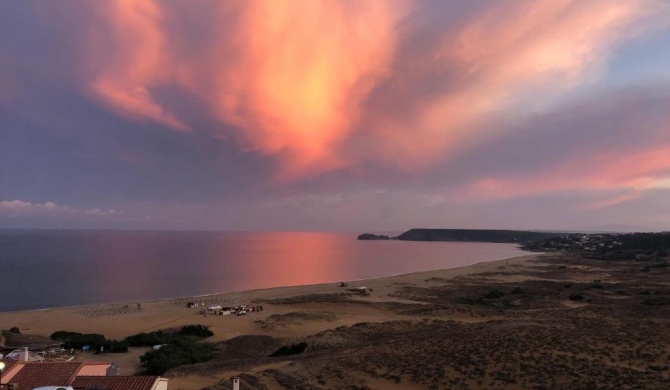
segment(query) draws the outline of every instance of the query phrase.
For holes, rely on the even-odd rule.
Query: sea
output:
[[[107,303],[130,303],[273,287],[347,281],[463,266],[529,254],[513,244],[397,241],[358,241],[355,233],[292,232],[130,231],[72,230],[24,230],[0,229],[0,311],[30,310]]]

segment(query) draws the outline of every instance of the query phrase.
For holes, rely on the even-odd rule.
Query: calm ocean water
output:
[[[35,309],[101,303],[121,303],[281,286],[334,282],[454,267],[527,254],[511,244],[427,242],[387,241],[357,241],[356,234],[285,232],[261,233],[219,232],[112,231],[0,230],[0,311]]]

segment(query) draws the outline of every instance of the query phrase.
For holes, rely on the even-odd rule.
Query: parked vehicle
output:
[[[31,389],[34,390],[74,390],[74,388],[70,386],[65,387],[61,386],[44,386],[42,387],[38,387]]]

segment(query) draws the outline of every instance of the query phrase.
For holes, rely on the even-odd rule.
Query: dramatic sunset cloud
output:
[[[520,1],[392,0],[265,0],[180,2],[175,0],[27,1],[0,4],[0,207],[4,210],[35,210],[98,210],[119,210],[113,226],[146,227],[202,228],[343,229],[378,225],[394,229],[451,219],[460,226],[515,224],[551,226],[551,212],[562,217],[561,226],[652,226],[661,229],[658,216],[670,211],[633,214],[646,204],[664,208],[661,196],[670,186],[670,75],[658,70],[670,67],[665,45],[670,38],[670,5],[664,0],[524,0]],[[514,211],[493,212],[497,204]],[[557,203],[573,211],[555,211]]]
[[[188,130],[187,126],[177,119],[156,101],[152,94],[151,88],[161,83],[170,82],[172,75],[165,70],[170,66],[169,59],[164,55],[167,38],[160,25],[163,19],[163,12],[155,1],[116,0],[101,3],[98,12],[92,19],[93,23],[87,33],[87,48],[85,61],[90,61],[90,70],[93,75],[90,85],[91,90],[106,103],[123,114],[141,118],[146,118],[177,130]]]
[[[615,45],[663,22],[656,13],[659,7],[669,9],[659,2],[595,1],[590,2],[545,0],[532,2],[491,2],[489,7],[476,8],[455,24],[429,24],[435,17],[435,7],[421,8],[410,22],[411,35],[406,37],[390,81],[380,86],[381,92],[370,101],[372,109],[366,126],[375,134],[367,140],[371,143],[381,143],[382,154],[370,158],[381,158],[385,163],[405,167],[424,166],[458,153],[482,138],[503,137],[496,125],[501,116],[508,115],[507,110],[531,110],[546,102],[550,102],[581,83],[596,81],[600,69]],[[438,5],[439,15],[448,15],[453,3]]]
[[[211,26],[204,44],[182,27],[191,22],[167,2],[119,0],[106,2],[89,29],[87,59],[94,74],[89,88],[104,101],[122,114],[152,120],[176,130],[191,129],[186,118],[179,118],[162,100],[161,87],[180,87],[207,104],[213,115],[222,122],[220,133],[236,138],[245,149],[277,157],[284,165],[283,175],[291,177],[314,174],[370,160],[402,167],[428,166],[493,129],[486,128],[492,117],[514,104],[531,104],[539,95],[550,99],[588,79],[593,79],[615,45],[656,24],[654,1],[572,1],[498,2],[486,7],[467,10],[462,20],[452,24],[426,26],[435,13],[448,15],[459,8],[454,3],[427,4],[399,2],[289,1],[206,4],[210,12],[218,16],[222,26]],[[348,138],[358,143],[357,132],[372,133],[376,148],[349,153]],[[385,93],[370,96],[373,88]],[[424,86],[427,79],[437,82]]]
[[[185,90],[207,104],[213,115],[224,124],[236,128],[232,134],[227,134],[229,127],[217,131],[224,135],[232,135],[245,149],[278,157],[286,169],[281,173],[290,176],[315,173],[340,167],[346,164],[336,152],[340,141],[349,135],[358,116],[360,103],[377,81],[385,76],[395,43],[395,24],[406,8],[404,2],[298,1],[263,1],[207,3],[208,11],[219,16],[222,26],[213,26],[205,43],[187,39],[189,32],[178,27],[183,23],[189,23],[179,10],[161,8],[162,2],[119,0],[106,2],[100,10],[99,21],[91,26],[89,44],[92,49],[85,60],[90,61],[93,77],[90,86],[91,91],[120,113],[154,121],[177,130],[187,130],[192,128],[161,103],[160,87],[174,86]]]
[[[282,2],[262,2],[249,2],[239,17],[241,21],[232,34],[236,51],[232,59],[226,60],[227,53],[221,53],[225,67],[216,75],[215,108],[222,121],[235,125],[244,131],[244,139],[252,149],[265,153],[281,155],[292,171],[311,173],[336,168],[344,164],[337,152],[339,142],[353,132],[353,126],[359,115],[360,104],[372,87],[385,76],[395,43],[395,24],[403,9],[400,2],[294,1]]]

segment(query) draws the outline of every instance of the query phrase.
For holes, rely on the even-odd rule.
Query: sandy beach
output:
[[[343,293],[350,288],[363,286],[373,289],[372,295],[358,298],[370,301],[399,301],[388,296],[399,285],[415,285],[424,284],[427,278],[442,278],[447,279],[479,273],[490,273],[506,266],[520,266],[532,259],[537,259],[537,254],[504,260],[480,263],[464,267],[415,273],[379,278],[355,281],[344,281],[348,287],[340,287],[340,283],[333,283],[242,291],[197,297],[186,297],[167,300],[143,302],[132,302],[117,304],[102,304],[86,306],[0,313],[0,327],[5,330],[15,325],[27,333],[47,336],[58,330],[66,330],[87,333],[95,332],[103,334],[109,338],[120,339],[132,334],[197,322],[211,327],[215,334],[211,341],[219,341],[258,330],[256,322],[274,314],[285,314],[289,308],[281,305],[265,304],[263,312],[250,314],[246,316],[203,316],[202,311],[208,306],[217,304],[230,306],[248,304],[259,300],[285,298],[299,295]],[[336,327],[364,320],[356,316],[365,314],[343,308],[342,316],[338,316]],[[385,319],[382,313],[369,313],[380,321]],[[289,336],[293,333],[284,329],[286,332],[274,330],[282,336]],[[186,308],[187,302],[194,302],[202,306]],[[320,330],[318,324],[312,324],[314,331]],[[330,323],[326,326],[334,326]]]
[[[606,283],[618,283],[623,280],[611,270],[581,260],[559,255],[534,254],[526,256],[456,268],[356,281],[344,281],[346,286],[335,283],[245,291],[193,298],[182,298],[162,301],[77,307],[35,311],[0,313],[0,327],[5,330],[16,325],[22,333],[46,336],[58,330],[104,334],[107,338],[120,339],[133,334],[191,324],[207,325],[215,334],[206,341],[222,344],[222,351],[230,351],[231,340],[239,336],[269,336],[284,343],[300,340],[310,340],[310,345],[329,348],[336,344],[331,343],[334,333],[355,329],[362,323],[388,327],[384,332],[401,327],[428,326],[434,319],[445,326],[470,325],[470,329],[498,321],[535,326],[553,315],[564,317],[595,306],[593,302],[570,300],[562,290],[559,298],[527,300],[521,294],[501,306],[494,300],[464,300],[464,296],[485,296],[488,290],[514,291],[514,286],[522,286],[524,290],[550,291],[553,285],[567,286],[566,281],[586,286],[596,280]],[[261,357],[232,364],[230,360],[199,364],[194,369],[178,368],[167,373],[171,389],[222,388],[229,377],[242,373],[265,378],[263,388],[286,388],[278,377],[294,371],[294,359],[271,361]],[[406,378],[406,374],[398,375],[399,380],[380,364],[377,375],[367,371],[352,376],[369,388],[426,389],[421,378]],[[339,374],[326,369],[318,348],[314,347],[313,360],[302,360],[304,375],[318,377],[331,388],[339,388],[352,379],[348,376],[338,379]],[[80,352],[78,360],[108,360],[119,364],[122,374],[131,374],[140,369],[138,357],[147,350],[139,348],[125,354],[96,355]],[[263,311],[237,316],[203,315],[204,308],[214,304],[227,306],[261,304]],[[359,295],[350,290],[362,286],[372,289],[371,295]],[[188,308],[187,302],[196,302],[198,307]],[[499,388],[527,388],[522,386],[515,387],[507,385]],[[350,348],[365,348],[365,343]],[[436,388],[447,388],[439,383]]]
[[[100,333],[111,339],[120,339],[133,334],[196,323],[209,326],[215,335],[209,341],[214,342],[226,340],[236,336],[252,334],[267,334],[277,337],[291,338],[316,333],[323,330],[363,322],[379,322],[393,320],[403,317],[391,312],[355,305],[340,305],[324,303],[314,303],[295,306],[264,304],[264,311],[243,316],[205,316],[202,311],[210,305],[221,305],[230,306],[248,304],[262,300],[278,299],[311,294],[334,294],[347,292],[349,289],[364,286],[373,290],[369,296],[357,296],[356,299],[372,302],[402,302],[403,300],[389,296],[398,286],[423,285],[428,278],[450,279],[480,273],[491,273],[503,267],[521,266],[538,255],[530,255],[521,257],[497,261],[480,263],[464,267],[415,273],[357,281],[344,281],[347,287],[341,287],[341,283],[334,283],[252,290],[197,297],[186,297],[169,300],[100,305],[0,313],[0,329],[7,329],[16,325],[23,333],[48,336],[59,329],[84,333]],[[335,314],[326,321],[307,321],[295,320],[288,324],[283,323],[279,326],[265,326],[261,323],[274,315],[283,315],[298,310],[313,312],[325,311]],[[196,302],[199,307],[187,308],[187,302]],[[113,360],[112,355],[102,355],[103,359],[108,357]]]

